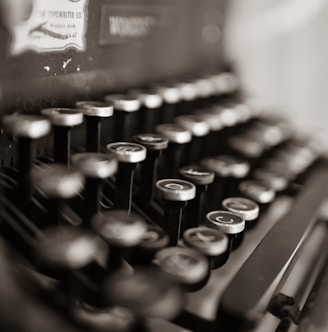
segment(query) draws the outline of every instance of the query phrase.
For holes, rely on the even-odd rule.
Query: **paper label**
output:
[[[87,0],[33,0],[33,8],[30,16],[25,22],[21,22],[12,28],[13,38],[11,52],[14,56],[28,50],[34,50],[38,52],[62,51],[68,48],[73,48],[81,51],[85,50],[86,44],[85,36],[87,23]]]

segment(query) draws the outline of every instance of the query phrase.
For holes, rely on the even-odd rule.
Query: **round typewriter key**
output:
[[[238,247],[241,243],[243,238],[245,227],[245,219],[237,214],[227,211],[212,211],[207,214],[204,223],[207,227],[213,228],[224,233],[228,235],[229,239],[229,251]]]
[[[132,260],[132,265],[146,266],[150,265],[153,258],[157,251],[166,247],[169,243],[169,237],[161,228],[150,225],[147,225],[147,229],[144,234],[142,240],[134,249],[132,253],[131,262]]]
[[[181,230],[182,215],[182,211],[186,204],[186,201],[192,200],[196,194],[196,190],[195,186],[191,183],[187,181],[175,179],[163,179],[156,182],[156,190],[158,195],[164,202],[164,229],[168,232],[170,239],[170,245],[176,245],[180,236]]]
[[[190,113],[190,112],[195,105],[195,101],[197,98],[197,90],[195,85],[194,82],[190,81],[186,81],[184,82],[180,82],[176,85],[179,91],[180,97],[180,101],[177,107],[177,115],[184,115]]]
[[[143,219],[138,215],[134,213],[127,214],[127,212],[123,210],[112,210],[101,213],[99,213],[92,218],[92,226],[96,232],[110,247],[110,253],[108,257],[108,267],[111,271],[119,269],[122,263],[122,253],[123,249],[134,247],[141,242],[146,231],[146,225]]]
[[[156,126],[159,122],[160,117],[161,107],[163,103],[163,99],[159,93],[152,89],[146,89],[142,90],[131,90],[129,93],[134,96],[135,96],[140,100],[141,106],[139,113],[139,132],[153,132]]]
[[[62,226],[60,227],[52,227],[45,230],[35,251],[35,254],[38,260],[44,267],[55,270],[79,269],[87,265],[97,257],[102,249],[103,245],[101,240],[95,235],[85,229],[71,226]]]
[[[180,125],[176,124],[161,124],[156,127],[156,131],[161,135],[169,140],[169,142],[179,144],[183,144],[187,143],[191,141],[192,136],[191,132]]]
[[[119,164],[112,154],[104,154],[93,152],[86,153],[81,153],[73,155],[72,160],[72,164],[85,175],[84,198],[84,203],[83,219],[85,223],[89,223],[93,215],[99,212],[102,193],[102,188],[104,180],[112,176],[116,173]]]
[[[187,145],[191,140],[192,136],[191,132],[187,130],[181,126],[177,124],[161,124],[156,127],[156,131],[162,136],[169,140],[169,144],[167,149],[163,153],[163,158],[162,162],[159,166],[160,173],[165,177],[178,177],[178,171],[182,164],[186,153]],[[168,164],[171,167],[167,167]]]
[[[138,115],[138,111],[140,110],[141,104],[138,98],[134,96],[127,94],[114,94],[105,96],[105,101],[113,103],[114,107],[114,140],[117,141],[123,140],[124,141],[129,141],[133,135],[137,133]]]
[[[48,208],[49,222],[52,224],[61,224],[63,221],[62,211],[63,209],[64,201],[72,198],[79,194],[82,190],[84,182],[83,175],[75,169],[67,169],[66,165],[58,164],[51,164],[36,168],[33,169],[31,173],[31,180],[34,186],[44,195],[48,198]]]
[[[71,127],[77,126],[83,123],[83,113],[78,110],[67,108],[48,108],[41,111],[42,114],[49,117],[53,125],[54,137],[54,161],[57,163],[61,163],[66,165],[70,164],[71,135]]]
[[[238,185],[241,179],[247,176],[249,172],[250,168],[249,162],[246,160],[233,155],[219,155],[219,156],[207,158],[201,160],[201,165],[206,169],[215,173],[215,179],[213,183],[209,186],[209,189],[206,194],[206,202],[205,211],[209,211],[214,210],[218,208],[218,202],[222,201],[225,197],[234,196],[238,191]]]
[[[204,145],[204,137],[208,135],[210,131],[210,127],[208,126],[207,122],[200,117],[196,115],[186,115],[182,116],[175,117],[175,122],[177,123],[189,131],[190,131],[193,136],[191,141],[188,145],[188,150],[185,163],[193,163],[197,161],[201,158],[202,154],[202,150]]]
[[[182,247],[168,247],[157,252],[153,261],[160,271],[174,281],[180,284],[188,291],[196,291],[206,284],[209,276],[209,263],[205,256],[193,249]]]
[[[288,187],[289,181],[288,177],[281,173],[272,169],[263,168],[259,168],[254,171],[253,176],[256,180],[260,180],[266,184],[276,192],[279,192],[284,190]]]
[[[91,152],[99,152],[100,150],[101,126],[101,122],[103,118],[108,118],[112,116],[114,108],[112,104],[110,103],[95,101],[80,101],[75,104],[76,108],[82,111],[86,120],[86,151]]]
[[[153,197],[154,186],[157,176],[157,165],[158,159],[162,150],[166,149],[168,145],[168,140],[165,138],[157,134],[148,134],[146,133],[133,136],[133,141],[144,146],[147,150],[147,158],[141,163],[140,178],[139,191],[136,196],[140,205],[145,207],[149,205]]]
[[[32,188],[29,177],[35,155],[35,146],[34,141],[38,139],[46,136],[50,133],[51,127],[51,123],[47,118],[40,116],[16,114],[4,116],[2,119],[2,124],[5,131],[17,139],[17,152],[18,160],[17,164],[18,174],[18,184],[14,195],[15,195],[14,199],[20,206],[24,206],[29,203],[32,193]]]
[[[225,259],[224,257],[228,249],[229,239],[228,241],[228,236],[221,232],[207,227],[196,227],[188,229],[184,232],[183,237],[184,244],[188,247],[195,249],[200,252],[209,259],[210,267],[213,269],[218,268]]]
[[[114,142],[116,143],[111,143],[107,145],[107,150],[113,153],[118,160],[119,162],[126,163],[138,163],[142,161],[146,158],[146,150],[142,145],[128,142]]]
[[[184,221],[181,228],[182,232],[186,229],[190,227],[195,227],[199,225],[202,219],[203,215],[203,206],[204,194],[206,190],[208,185],[214,181],[215,176],[213,172],[207,170],[203,167],[194,165],[191,165],[180,168],[180,174],[183,179],[192,182],[196,187],[196,195],[194,199],[187,205]]]
[[[246,228],[247,228],[254,224],[254,223],[258,218],[260,210],[258,204],[252,200],[246,198],[240,197],[229,197],[231,198],[226,198],[222,203],[223,208],[240,216],[244,219],[245,219],[246,224]],[[252,222],[251,224],[248,222]]]
[[[118,172],[116,178],[115,201],[115,208],[120,209],[126,209],[129,213],[131,209],[132,199],[132,191],[134,171],[138,163],[142,161],[146,158],[146,148],[139,144],[127,142],[119,142],[115,143],[107,144],[107,150],[113,153],[119,162],[119,167]]]
[[[242,181],[239,186],[240,192],[244,195],[255,201],[260,204],[266,204],[271,203],[274,199],[276,194],[275,191],[263,182],[258,180],[249,180],[245,181]]]
[[[178,315],[182,308],[184,301],[183,293],[178,287],[167,280],[153,270],[138,270],[132,274],[122,272],[118,272],[109,277],[104,284],[104,291],[110,304],[118,305],[129,309],[136,314],[142,320],[148,317],[154,317],[168,320],[172,320]]]

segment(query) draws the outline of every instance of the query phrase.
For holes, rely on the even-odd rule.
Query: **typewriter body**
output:
[[[262,103],[245,95],[238,84],[238,79],[222,54],[225,2],[220,0],[56,0],[35,0],[21,3],[2,1],[0,40],[1,176],[0,325],[4,331],[252,331],[324,331],[328,325],[324,310],[327,299],[327,226],[328,164],[321,147],[311,138],[296,132],[291,124],[267,109]]]

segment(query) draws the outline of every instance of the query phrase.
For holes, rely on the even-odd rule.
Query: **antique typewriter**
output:
[[[222,54],[222,34],[225,6],[222,0],[36,0],[21,2],[1,1],[0,61],[1,150],[0,326],[2,331],[102,331],[326,331],[328,324],[324,309],[328,299],[327,270],[327,223],[328,165],[321,147],[312,138],[299,134],[291,124],[242,91],[232,68]]]

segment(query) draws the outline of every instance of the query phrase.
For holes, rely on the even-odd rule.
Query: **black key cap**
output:
[[[29,174],[31,170],[35,155],[35,150],[34,141],[49,134],[51,129],[50,121],[47,118],[39,116],[14,114],[14,115],[5,116],[2,120],[3,126],[7,133],[13,135],[17,141],[18,145],[18,149],[17,153],[18,157],[17,167],[18,171],[18,181],[17,188],[15,192],[15,200],[20,206],[25,206],[29,203],[32,193],[32,186],[30,182]]]
[[[328,179],[327,164],[324,162],[308,180],[305,189],[298,197],[291,211],[279,221],[265,237],[239,271],[225,291],[221,299],[221,303],[218,314],[219,316],[218,326],[227,319],[234,324],[236,330],[241,326],[253,323],[260,316],[264,313],[268,305],[268,301],[261,301],[264,297],[277,277],[282,273],[300,245],[305,235],[313,225],[317,211],[328,195]]]
[[[194,185],[188,181],[176,179],[163,179],[156,182],[156,190],[158,195],[164,202],[164,222],[163,227],[167,232],[170,238],[170,245],[176,245],[180,237],[181,233],[182,211],[185,206],[187,201],[191,200],[195,197],[196,189]]]
[[[138,203],[145,207],[149,205],[153,197],[154,185],[157,178],[157,166],[158,158],[163,150],[167,148],[168,144],[168,140],[165,138],[157,134],[149,134],[140,134],[133,137],[134,142],[143,145],[147,150],[147,156],[145,160],[141,163],[140,177],[139,190],[136,196]]]
[[[229,241],[228,236],[221,232],[217,230],[206,227],[197,227],[193,228],[190,228],[184,232],[183,237],[183,242],[186,246],[194,249],[200,252],[209,259],[209,267],[212,269],[218,268],[220,266],[224,263],[225,254],[228,249]]]
[[[100,211],[100,206],[104,181],[115,174],[118,167],[118,163],[113,154],[105,154],[94,152],[88,152],[86,153],[79,153],[72,156],[72,163],[85,177],[85,183],[83,197],[84,197],[83,220],[85,225],[89,225],[92,216]]]
[[[143,146],[138,144],[126,142],[118,142],[116,143],[112,143],[107,145],[107,150],[113,153],[119,162],[119,168],[116,177],[115,207],[117,209],[125,209],[129,212],[131,211],[132,197],[132,191],[133,183],[134,171],[138,163],[146,159],[146,148]]]
[[[122,266],[123,251],[136,245],[141,242],[146,231],[146,225],[143,219],[134,213],[128,215],[126,211],[122,210],[112,210],[101,213],[99,213],[92,218],[92,226],[96,232],[108,245],[110,250],[107,261],[107,267],[112,272],[121,268]]]
[[[57,163],[61,163],[66,165],[70,165],[71,147],[71,131],[72,127],[80,125],[83,123],[83,115],[82,111],[77,110],[68,108],[48,108],[41,111],[42,114],[49,117],[52,122],[53,126],[54,136],[54,161]]]
[[[100,152],[101,134],[101,122],[103,118],[110,118],[113,114],[113,105],[109,103],[102,102],[96,101],[80,101],[75,104],[76,108],[82,111],[84,115],[86,122],[86,138],[85,143],[87,152]]]
[[[196,195],[194,199],[188,204],[184,218],[182,226],[182,232],[189,227],[195,227],[199,226],[201,222],[203,217],[204,199],[204,195],[207,188],[214,180],[214,173],[207,170],[200,166],[194,165],[189,165],[191,166],[186,166],[180,169],[180,174],[183,179],[192,182],[196,187]]]
[[[207,282],[209,275],[209,263],[206,257],[199,252],[193,249],[184,247],[168,247],[157,252],[154,259],[154,263],[163,274],[173,281],[179,284],[187,291],[195,291],[203,287]]]

